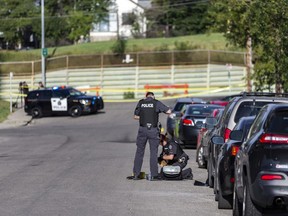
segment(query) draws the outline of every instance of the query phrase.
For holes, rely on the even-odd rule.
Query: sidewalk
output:
[[[28,115],[24,112],[24,108],[19,108],[15,110],[14,111],[14,112],[10,114],[6,120],[1,123],[0,124],[0,129],[15,127],[23,126],[23,125],[27,124],[27,122],[31,120],[32,117]]]

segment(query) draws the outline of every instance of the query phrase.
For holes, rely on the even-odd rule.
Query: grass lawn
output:
[[[207,34],[186,36],[167,38],[160,38],[138,39],[131,39],[127,40],[126,53],[131,52],[149,51],[162,50],[176,50],[178,46],[175,46],[176,42],[179,44],[184,43],[190,49],[196,49],[219,50],[224,50],[243,51],[238,48],[227,46],[227,42],[223,35],[219,33],[215,33],[211,34]],[[56,47],[48,48],[48,57],[53,57],[57,56],[89,54],[112,53],[111,47],[116,43],[114,41],[104,41],[100,42],[94,42],[74,45],[68,46]],[[4,50],[0,51],[0,61],[4,62],[19,61],[31,61],[41,59],[41,49],[34,49],[36,50],[18,51],[6,51]]]
[[[4,122],[2,121],[6,120],[7,117],[10,113],[10,103],[6,101],[1,101],[0,99],[0,122]]]

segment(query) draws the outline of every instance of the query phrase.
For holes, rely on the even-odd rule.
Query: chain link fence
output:
[[[114,99],[123,99],[128,93],[136,98],[142,97],[145,91],[145,85],[149,84],[163,86],[188,84],[189,89],[178,89],[172,88],[155,90],[159,96],[181,94],[186,91],[193,94],[199,92],[212,91],[218,88],[230,88],[225,90],[227,94],[243,90],[245,83],[245,53],[237,52],[233,52],[198,50],[192,50],[190,51],[152,52],[146,52],[132,53],[121,55],[106,54],[98,55],[75,55],[58,57],[46,59],[46,86],[67,85],[75,87],[94,88],[100,89],[99,93],[107,98]],[[41,61],[26,62],[0,63],[0,96],[3,100],[8,98],[10,86],[9,77],[10,72],[13,72],[12,89],[14,93],[14,97],[19,96],[19,82],[26,81],[29,86],[29,90],[37,88],[38,82],[42,80],[41,71]],[[233,69],[230,70],[226,65],[233,65]],[[231,78],[228,74],[228,69],[231,74]]]
[[[143,52],[131,53],[122,55],[112,54],[79,55],[64,56],[46,59],[46,72],[67,69],[92,68],[131,67],[140,66],[138,67],[155,66],[180,65],[218,64],[225,64],[229,63],[234,65],[241,66],[245,65],[245,52],[233,52],[209,50],[185,50],[187,51]],[[15,75],[23,75],[27,74],[34,75],[41,72],[41,61],[36,61],[0,63],[0,75],[2,76],[11,72]]]

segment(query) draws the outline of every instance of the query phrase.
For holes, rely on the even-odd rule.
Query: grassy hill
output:
[[[221,50],[225,50],[244,51],[237,48],[231,46],[227,46],[227,42],[223,35],[218,33],[209,34],[186,36],[170,38],[136,39],[131,39],[127,40],[127,45],[126,52],[135,52],[146,51],[165,50],[190,49],[200,49]],[[57,47],[48,48],[49,57],[68,55],[90,54],[105,53],[112,53],[111,47],[116,43],[114,41],[105,41],[101,42],[95,42],[73,45],[69,46]],[[8,51],[4,50],[0,51],[0,62],[23,61],[30,61],[34,60],[41,59],[41,49],[34,49],[36,50]]]

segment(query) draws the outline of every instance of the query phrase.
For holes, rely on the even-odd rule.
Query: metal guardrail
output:
[[[160,85],[168,88],[149,88],[149,90],[154,91],[157,97],[169,96],[170,97],[193,96],[202,94],[211,95],[221,94],[224,95],[238,93],[245,90],[245,78],[246,72],[245,67],[237,66],[228,69],[226,65],[209,65],[178,65],[151,67],[122,67],[79,69],[68,69],[52,71],[46,74],[47,87],[63,85],[72,86],[86,91],[90,94],[99,94],[103,96],[105,100],[123,100],[126,93],[133,95],[135,99],[142,98],[147,90],[145,87],[148,83],[151,86]],[[11,83],[11,87],[14,99],[19,95],[19,82],[26,81],[30,90],[34,89],[38,87],[38,82],[41,81],[41,73],[32,75],[27,74],[23,75],[14,75]],[[8,75],[0,75],[0,97],[6,100],[10,94],[10,84]],[[186,84],[190,86],[182,88],[169,88],[166,86],[177,85],[182,86]]]
[[[245,78],[246,74],[245,63],[245,53],[211,50],[186,50],[184,51],[148,52],[142,52],[132,53],[125,55],[106,54],[84,55],[72,55],[46,59],[46,86],[55,86],[64,85],[76,87],[83,87],[90,88],[90,92],[95,93],[93,89],[99,88],[98,93],[106,99],[115,100],[123,99],[123,95],[133,92],[135,99],[143,97],[145,91],[145,85],[181,85],[188,84],[190,88],[178,89],[180,88],[152,89],[155,92],[157,97],[181,95],[184,91],[186,95],[208,93],[212,91],[215,95],[218,91],[224,94],[235,93],[245,90]],[[20,62],[0,63],[0,98],[6,100],[10,92],[11,87],[14,98],[18,95],[19,82],[26,81],[30,90],[37,88],[38,82],[42,80],[41,73],[41,60],[28,62]],[[10,87],[9,77],[10,72],[13,72],[13,79]],[[234,68],[230,68],[232,64]]]

